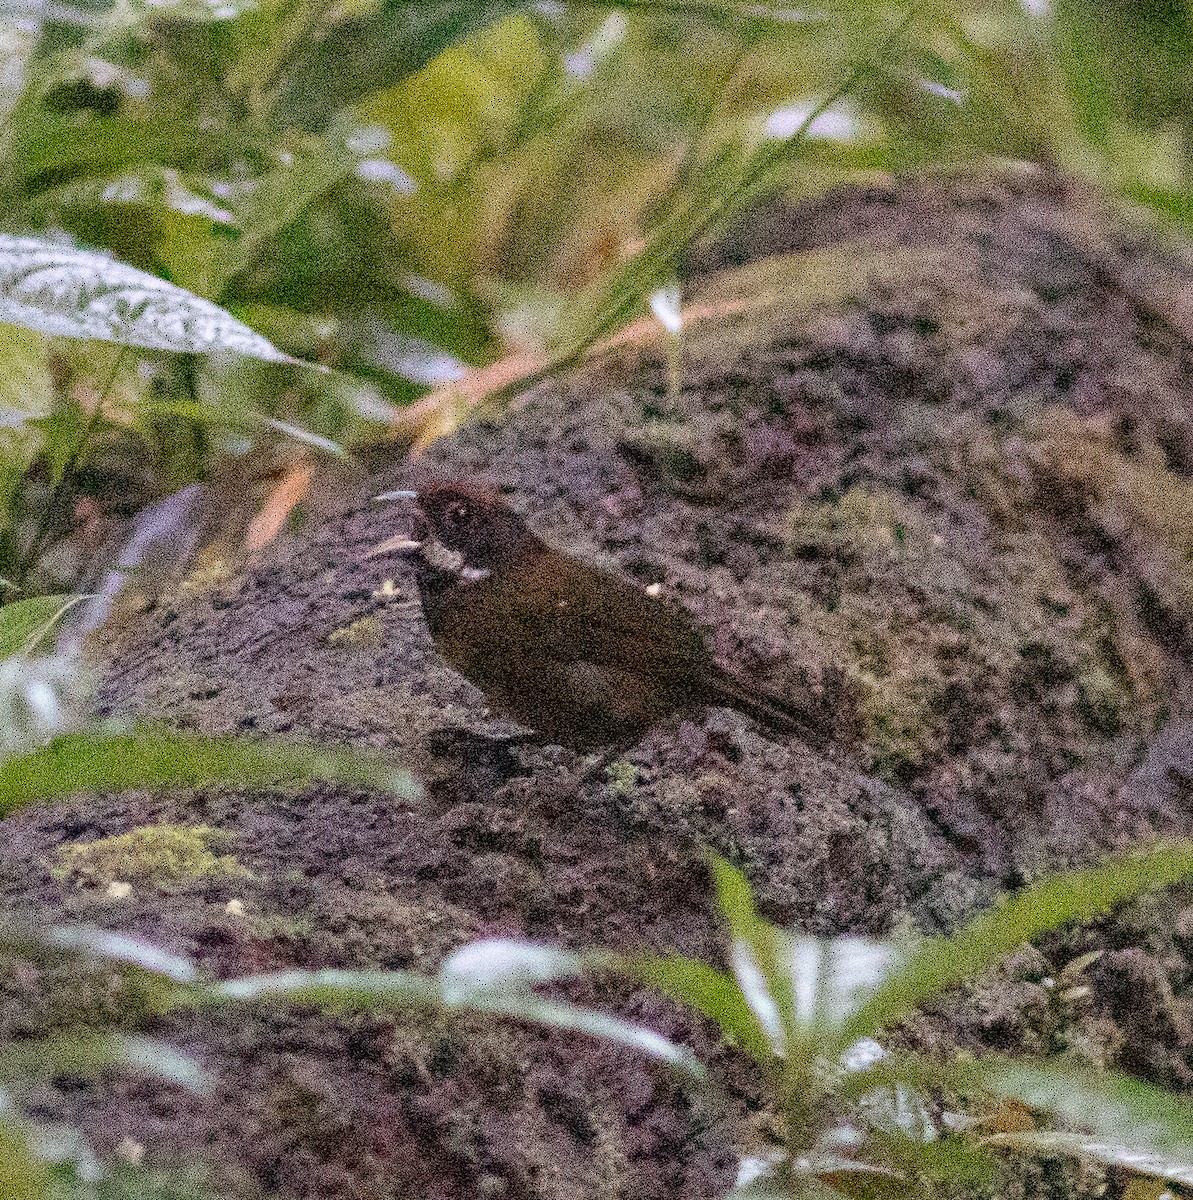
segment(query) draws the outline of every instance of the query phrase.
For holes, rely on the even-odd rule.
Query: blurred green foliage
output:
[[[1015,1060],[995,1054],[918,1055],[900,1045],[891,1029],[959,985],[979,977],[1022,943],[1072,922],[1088,921],[1148,889],[1177,882],[1193,872],[1193,842],[1158,846],[1084,871],[1046,876],[997,904],[949,936],[880,942],[854,936],[825,941],[786,932],[760,917],[749,882],[727,862],[714,857],[711,865],[731,941],[728,972],[682,956],[642,956],[620,962],[623,970],[711,1018],[727,1040],[755,1059],[766,1081],[767,1137],[744,1149],[733,1197],[752,1200],[791,1200],[810,1196],[929,1197],[945,1194],[999,1194],[992,1150],[1011,1149],[1047,1157],[1067,1157],[1186,1185],[1193,1182],[1193,1106],[1180,1097],[1080,1062]],[[1095,951],[1066,964],[1051,984],[1061,1009],[1088,990],[1080,977],[1101,955]],[[1071,1133],[1045,1128],[1045,1115],[1086,1127],[1092,1133]],[[1016,1117],[1008,1130],[1007,1103]]]
[[[0,582],[2,651],[3,747],[12,754],[0,778],[5,807],[86,787],[315,774],[394,783],[389,766],[302,748],[277,753],[153,732],[140,737],[85,730],[80,673],[69,656],[34,658],[67,601],[28,599],[100,579],[130,522],[149,505],[283,443],[340,454],[382,439],[406,404],[467,370],[522,351],[541,370],[571,358],[625,321],[648,312],[650,295],[673,282],[691,245],[771,188],[797,197],[876,173],[1010,157],[1081,175],[1184,231],[1193,221],[1193,9],[1186,0],[964,0],[899,4],[873,0],[799,8],[774,0],[626,0],[622,4],[441,0],[1,0],[0,10],[0,296]],[[745,984],[697,963],[671,965],[667,990],[715,997],[709,1012],[768,1064],[775,1036],[756,1011],[758,981],[782,994],[795,987],[776,956],[781,937],[758,920],[739,885],[722,872],[722,898],[756,970]],[[949,964],[1020,913],[1012,905],[974,941],[933,946],[835,1032],[851,1037],[898,1014],[940,985]],[[15,1117],[0,1126],[6,1195],[52,1195],[51,1167],[26,1152],[25,1126]],[[298,980],[310,988],[382,988],[385,980]],[[255,981],[262,995],[287,981]],[[572,1010],[553,1017],[585,1028]]]
[[[6,0],[0,19],[6,69],[0,80],[0,197],[7,232],[68,235],[229,310],[289,354],[335,368],[323,376],[295,367],[136,352],[103,388],[111,362],[93,348],[14,331],[2,352],[4,438],[0,440],[0,575],[23,586],[45,544],[78,532],[80,492],[105,511],[135,475],[142,504],[207,475],[223,460],[282,435],[263,416],[350,448],[380,436],[398,408],[431,387],[514,350],[548,351],[544,364],[570,357],[629,318],[646,312],[649,293],[670,280],[688,247],[741,205],[776,186],[795,196],[873,173],[1001,156],[1082,173],[1170,219],[1189,221],[1193,17],[1186,3],[1070,0],[831,4],[808,8],[719,0],[591,5],[443,0],[84,0]],[[44,563],[36,587],[75,585],[78,558]]]

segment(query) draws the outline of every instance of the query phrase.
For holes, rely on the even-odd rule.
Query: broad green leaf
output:
[[[201,354],[229,351],[273,362],[296,362],[224,310],[157,277],[122,263],[103,252],[81,248],[68,242],[0,234],[0,321],[56,336],[102,340],[128,346]]]
[[[81,124],[77,113],[61,115],[40,109],[28,120],[23,122],[13,143],[13,169],[23,180],[26,188],[32,188],[36,176],[47,176],[60,185],[66,175],[78,173],[99,174],[127,169],[133,170],[154,163],[192,172],[207,160],[247,153],[253,148],[250,138],[231,125],[204,131],[175,120],[133,121],[123,117],[92,116]]]
[[[22,653],[30,654],[36,651],[66,613],[85,597],[64,595],[51,595],[12,601],[0,607],[0,658]]]
[[[773,1056],[773,1048],[734,978],[696,959],[674,955],[654,957],[633,957],[622,960],[617,964],[622,970],[670,997],[695,1009],[715,1021],[725,1036],[734,1040],[757,1061],[767,1063]]]
[[[82,733],[62,735],[35,752],[6,760],[0,768],[0,816],[34,802],[92,791],[111,793],[131,789],[211,786],[216,784],[269,786],[328,780],[376,788],[409,797],[418,793],[418,786],[411,776],[384,757],[334,748],[270,740],[207,737],[146,727],[129,734]]]
[[[1187,1164],[1193,1164],[1193,1102],[1117,1073],[1030,1063],[996,1058],[976,1060],[960,1073],[960,1078],[1016,1099],[1033,1108],[1047,1110],[1068,1124],[1090,1129],[1096,1139],[1108,1140],[1139,1152],[1162,1151],[1182,1154]]]
[[[1173,884],[1193,872],[1193,841],[1167,844],[1144,853],[1118,858],[1092,869],[1052,876],[1011,896],[951,936],[929,939],[910,953],[839,1033],[845,1045],[861,1036],[875,1034],[911,1012],[925,999],[990,967],[1010,951],[1045,932],[1073,921],[1089,920],[1145,890]]]
[[[335,113],[377,91],[391,86],[422,68],[445,49],[521,7],[513,0],[433,0],[413,5],[404,0],[385,0],[378,12],[345,20],[332,27],[321,41],[291,63],[273,106],[273,117],[280,126],[297,125],[313,130],[322,127]]]
[[[54,406],[54,392],[51,380],[48,343],[44,336],[31,330],[11,328],[0,341],[0,451],[6,463],[24,470],[34,458],[41,444],[42,434],[35,421],[49,416]]]

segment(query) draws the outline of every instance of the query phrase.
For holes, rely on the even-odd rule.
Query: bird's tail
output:
[[[706,694],[710,704],[734,708],[776,733],[796,736],[814,748],[823,749],[834,741],[851,740],[846,732],[853,722],[841,719],[843,706],[849,706],[843,691],[838,697],[832,697],[833,688],[826,688],[826,696],[822,701],[809,694],[796,698],[783,696],[742,680],[726,670],[719,669],[707,679]]]

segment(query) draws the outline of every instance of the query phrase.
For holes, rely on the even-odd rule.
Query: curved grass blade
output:
[[[111,1068],[122,1067],[197,1094],[209,1092],[213,1077],[192,1058],[160,1039],[124,1034],[100,1035],[85,1034],[77,1036],[65,1036],[15,1043],[0,1053],[0,1077],[22,1079],[39,1074],[61,1074],[90,1079]]]
[[[614,963],[624,972],[712,1019],[725,1037],[739,1045],[757,1061],[766,1064],[774,1058],[773,1044],[749,1005],[738,983],[730,976],[698,960],[678,955],[654,957],[633,957]]]
[[[83,733],[62,735],[34,753],[8,759],[0,768],[0,817],[31,803],[86,792],[113,792],[145,788],[202,787],[220,784],[283,785],[325,780],[371,787],[411,799],[419,793],[419,785],[410,775],[385,757],[347,750],[281,741],[210,737],[145,727],[128,734]]]
[[[362,1011],[383,1012],[397,1008],[429,1006],[442,1002],[439,984],[433,979],[410,972],[365,970],[353,971],[336,969],[296,970],[242,977],[213,985],[196,993],[195,1000],[200,1003],[207,1002],[234,1001],[244,1003],[275,999],[295,1004],[306,1004],[335,1011]]]
[[[609,278],[602,277],[574,301],[568,320],[558,339],[547,374],[575,360],[592,344],[624,323],[646,298],[672,274],[681,253],[730,215],[746,206],[804,146],[816,120],[880,69],[927,5],[925,0],[913,0],[873,53],[860,61],[824,99],[814,106],[791,135],[751,153],[743,162],[736,149],[728,148],[703,166],[698,186],[673,198],[671,209],[650,236],[644,248]]]
[[[999,1134],[987,1138],[985,1144],[995,1148],[1002,1148],[1049,1157],[1075,1157],[1097,1162],[1105,1166],[1123,1168],[1139,1174],[1175,1182],[1187,1187],[1193,1187],[1193,1154],[1182,1157],[1157,1151],[1142,1150],[1117,1141],[1102,1139],[1083,1134],[1058,1131],[1027,1131],[1020,1133]]]
[[[427,977],[407,972],[328,970],[309,971],[297,970],[235,979],[193,991],[192,1003],[251,1002],[274,999],[339,1011],[364,1010],[374,1012],[433,1006],[510,1018],[583,1034],[629,1047],[698,1079],[704,1079],[704,1068],[690,1051],[651,1030],[609,1014],[545,998],[515,986],[480,984],[461,990],[457,980]]]
[[[914,1010],[922,1001],[946,988],[979,974],[1012,950],[1043,933],[1071,922],[1089,920],[1143,891],[1172,884],[1193,873],[1193,841],[1162,845],[1145,853],[1117,858],[1091,869],[1052,876],[1017,893],[950,936],[930,939],[911,951],[840,1030],[842,1045],[876,1033]]]
[[[33,934],[0,936],[0,942],[19,947],[42,947],[84,954],[137,968],[179,984],[188,984],[197,980],[197,970],[189,959],[173,954],[138,936],[105,930],[92,925],[58,925]]]

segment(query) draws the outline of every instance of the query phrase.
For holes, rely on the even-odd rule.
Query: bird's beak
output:
[[[408,534],[398,534],[375,545],[363,555],[366,560],[391,554],[408,554],[421,549],[427,540],[413,537]],[[378,494],[373,498],[375,502],[388,502],[402,500],[417,499],[418,495],[415,490],[401,489]]]
[[[426,541],[413,538],[406,534],[398,534],[377,544],[367,551],[363,557],[367,560],[390,554],[408,554],[420,550],[424,545]]]

